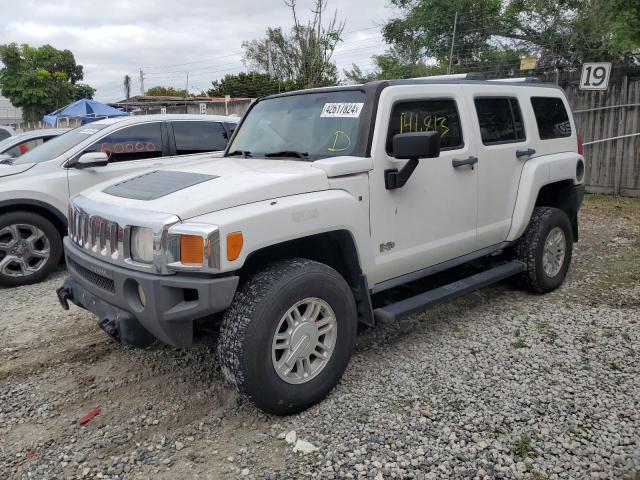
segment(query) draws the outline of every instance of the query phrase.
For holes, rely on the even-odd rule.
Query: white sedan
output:
[[[195,159],[194,155],[224,149],[240,118],[236,117],[205,115],[147,115],[104,119],[74,129],[47,142],[17,158],[0,162],[0,286],[14,286],[41,281],[60,263],[62,251],[62,237],[66,235],[68,202],[70,197],[87,188],[110,179],[149,169],[158,168]]]

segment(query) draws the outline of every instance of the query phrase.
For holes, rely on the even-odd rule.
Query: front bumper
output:
[[[167,344],[179,347],[191,346],[193,337],[193,321],[226,310],[232,302],[239,280],[238,276],[230,276],[210,278],[193,275],[156,275],[127,269],[103,262],[79,250],[66,236],[64,242],[65,258],[70,275],[58,292],[62,305],[68,300],[98,316],[102,328],[119,341],[140,346],[148,342],[149,335]],[[144,302],[141,301],[140,290],[144,293]]]

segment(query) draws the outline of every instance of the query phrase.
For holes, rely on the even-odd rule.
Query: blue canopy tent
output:
[[[43,116],[43,123],[51,125],[57,125],[58,120],[62,118],[78,118],[82,119],[82,124],[88,123],[98,119],[119,116],[125,116],[129,114],[94,100],[85,99],[81,99],[48,115]]]

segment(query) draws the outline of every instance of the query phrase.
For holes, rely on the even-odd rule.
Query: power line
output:
[[[206,57],[199,60],[188,62],[174,64],[154,65],[149,65],[140,67],[148,70],[153,69],[173,67],[184,66],[196,64],[218,59],[244,54],[244,50],[242,50],[223,55],[219,55],[210,57]],[[379,29],[379,26],[370,27],[346,32],[343,32],[343,36],[344,35],[366,31],[374,29]]]

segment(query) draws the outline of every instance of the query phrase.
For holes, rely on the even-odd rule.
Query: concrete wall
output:
[[[9,100],[4,97],[0,96],[0,125],[6,125],[11,124],[22,121],[22,113],[21,109],[14,107]]]

